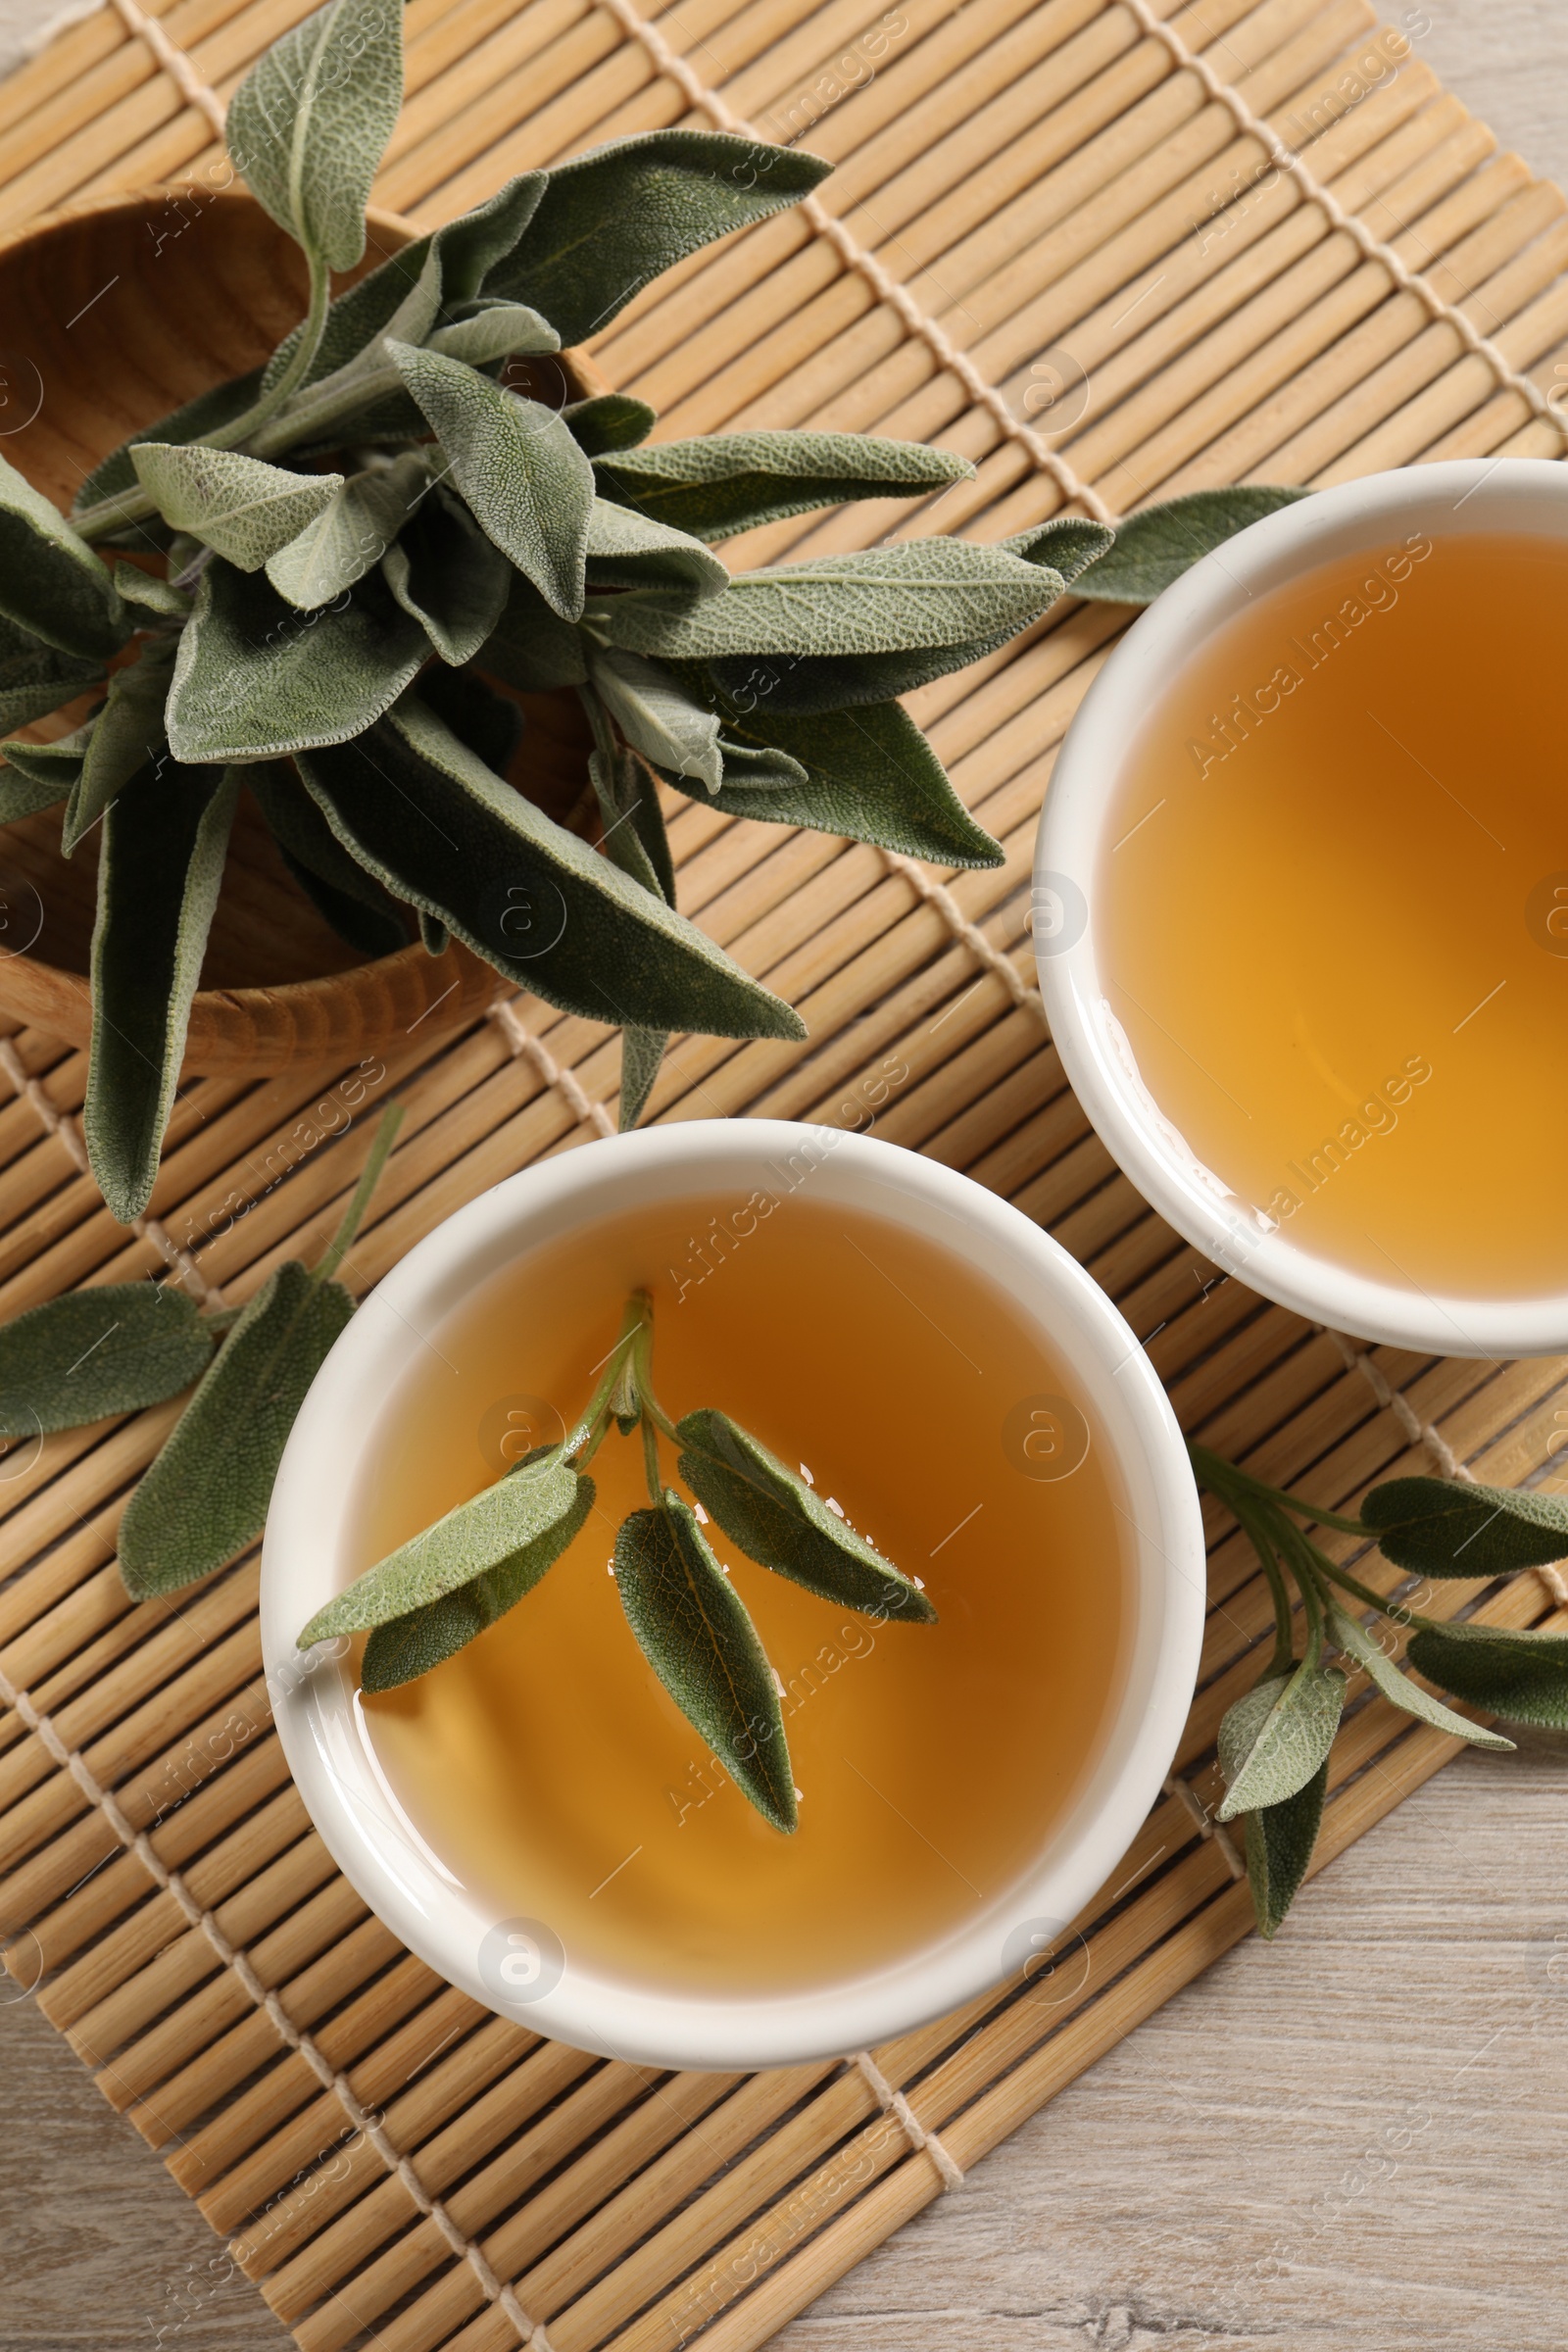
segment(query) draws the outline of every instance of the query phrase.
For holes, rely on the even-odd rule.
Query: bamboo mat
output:
[[[222,2233],[305,2352],[501,2352],[533,2336],[540,2352],[737,2352],[760,2343],[1249,1929],[1235,1846],[1211,1822],[1218,1718],[1256,1675],[1271,1612],[1246,1544],[1211,1511],[1211,1605],[1200,1688],[1165,1797],[1054,1970],[854,2063],[749,2077],[669,2076],[585,2057],[483,2014],[402,1950],[334,1871],[287,1779],[260,1679],[254,1556],[173,1605],[128,1603],[113,1561],[118,1510],[171,1421],[170,1409],[48,1441],[0,1484],[8,1577],[0,1599],[0,1907],[11,1967]],[[1213,0],[1167,15],[1163,0],[688,0],[646,24],[626,0],[412,0],[409,101],[375,196],[433,223],[487,196],[506,175],[611,137],[684,121],[749,123],[836,160],[819,204],[772,220],[647,288],[596,349],[609,378],[661,407],[665,434],[753,425],[862,426],[959,448],[980,470],[923,520],[993,538],[1076,500],[1116,511],[1202,484],[1257,477],[1319,483],[1440,456],[1562,454],[1551,395],[1568,371],[1568,206],[1494,141],[1361,0]],[[1117,626],[1114,612],[1068,606],[1013,648],[913,698],[967,802],[1007,848],[1005,868],[944,880],[899,858],[671,804],[683,906],[808,1016],[808,1046],[684,1041],[659,1083],[657,1117],[767,1114],[864,1126],[876,1068],[906,1066],[874,1131],[969,1172],[1051,1229],[1094,1273],[1147,1342],[1186,1426],[1215,1447],[1344,1508],[1376,1477],[1434,1465],[1508,1484],[1540,1473],[1568,1415],[1560,1364],[1425,1360],[1313,1329],[1219,1276],[1149,1212],[1087,1127],[1044,1029],[1025,938],[1030,846],[1055,745]],[[172,1260],[189,1283],[243,1300],[281,1257],[320,1247],[365,1155],[368,1122],[334,1112],[336,1073],[185,1088],[150,1217],[131,1235],[111,1222],[80,1164],[83,1056],[25,1030],[0,1043],[0,1312]],[[63,201],[220,168],[221,97],[310,0],[115,0],[0,89],[0,228]],[[410,1113],[354,1271],[366,1287],[446,1213],[514,1169],[604,1131],[619,1063],[616,1037],[521,998],[439,1047],[409,1039],[365,1080],[372,1104],[395,1090]],[[1452,1752],[1354,1684],[1318,1857],[1342,1850]],[[859,546],[907,523],[905,510],[870,506],[752,535],[740,558]],[[1565,1597],[1554,1569],[1483,1598],[1497,1622],[1530,1623]]]

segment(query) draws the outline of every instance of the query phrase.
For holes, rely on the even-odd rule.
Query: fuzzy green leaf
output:
[[[725,777],[712,805],[729,813],[837,833],[940,864],[986,868],[1003,862],[1003,850],[967,812],[921,730],[898,703],[888,703],[849,711],[795,718],[760,710],[751,721],[727,721],[721,741]],[[733,757],[736,750],[781,754],[805,770],[806,782],[798,786],[764,764],[751,773]],[[705,797],[673,770],[663,769],[668,781],[695,797]]]
[[[723,564],[702,542],[661,520],[649,519],[631,509],[595,498],[589,521],[586,561],[592,587],[665,588],[681,593],[711,594],[727,585],[729,576]]]
[[[648,515],[713,543],[757,526],[852,500],[919,497],[975,473],[971,463],[953,454],[896,440],[853,433],[760,431],[655,444],[628,456],[603,458],[595,467],[604,493]]]
[[[507,776],[525,729],[524,716],[515,704],[499,693],[471,668],[455,669],[438,662],[430,664],[411,693],[499,777]]]
[[[580,1532],[596,1499],[593,1479],[581,1475],[574,1480],[575,1500],[561,1518],[498,1564],[443,1597],[374,1627],[366,1645],[361,1667],[361,1687],[368,1692],[399,1687],[426,1673],[473,1640],[527,1595]]]
[[[180,444],[190,443],[234,421],[254,406],[263,385],[263,371],[260,368],[208,389],[123,441],[85,477],[74,501],[73,513],[79,515],[85,509],[138,487],[132,453],[140,443]]]
[[[301,772],[340,840],[398,896],[433,914],[504,974],[561,1007],[619,1026],[632,1012],[651,1026],[736,1036],[801,1036],[799,1016],[737,967],[701,932],[497,778],[448,728],[413,697],[356,744],[301,756]]]
[[[328,0],[328,4],[276,39],[245,76],[229,105],[226,129],[228,150],[262,207],[312,256],[339,271],[353,268],[365,253],[365,216],[374,175],[398,120],[403,96],[403,0]]]
[[[131,633],[131,621],[103,563],[39,491],[5,458],[0,455],[0,614],[19,625],[33,645],[39,641],[78,660],[102,661],[118,651]],[[12,717],[5,724],[26,723]]]
[[[818,184],[831,167],[802,150],[785,150],[717,131],[666,129],[612,141],[551,171],[547,189],[524,238],[486,276],[483,291],[528,304],[554,322],[565,344],[576,344],[604,328],[642,287],[705,245],[793,204]]]
[[[175,650],[172,642],[144,643],[140,659],[111,675],[106,700],[88,734],[80,773],[73,788],[63,827],[62,850],[68,858],[132,777],[167,757],[165,709],[172,679]]]
[[[161,1145],[178,1078],[189,1014],[222,877],[236,786],[215,769],[185,767],[169,759],[147,766],[124,786],[106,813],[99,865],[97,916],[91,949],[92,1038],[82,1124],[91,1165],[112,1215],[127,1226],[145,1209],[157,1176]]]
[[[389,340],[386,348],[446,453],[454,482],[483,530],[563,618],[576,619],[583,608],[585,552],[594,494],[592,468],[558,414],[509,391],[457,361]]]
[[[1409,1642],[1408,1659],[1424,1675],[1459,1698],[1506,1720],[1551,1730],[1568,1730],[1568,1635],[1527,1631],[1511,1631],[1467,1623],[1419,1629]]]
[[[1057,576],[1003,550],[941,538],[901,543],[856,555],[818,558],[740,575],[719,593],[696,603],[661,591],[626,595],[596,611],[596,619],[619,646],[647,655],[705,660],[760,653],[844,657],[961,644],[984,635],[1012,634],[1046,610],[1059,592]]]
[[[669,1695],[720,1759],[754,1806],[778,1830],[791,1833],[797,1825],[796,1796],[781,1710],[770,1666],[743,1604],[709,1548],[690,1506],[666,1489],[662,1507],[632,1512],[616,1536],[613,1566],[619,1597],[632,1631]]]
[[[1073,583],[1076,596],[1145,606],[1202,557],[1255,520],[1309,494],[1304,490],[1272,485],[1244,485],[1231,488],[1199,491],[1139,511],[1115,526],[1114,547],[1086,566]]]
[[[1500,1750],[1511,1749],[1514,1743],[1453,1712],[1403,1674],[1394,1660],[1387,1656],[1362,1625],[1337,1604],[1331,1604],[1328,1615],[1329,1629],[1337,1645],[1366,1672],[1374,1684],[1396,1706],[1443,1731],[1482,1747]]]
[[[697,1408],[676,1424],[684,1448],[678,1459],[679,1476],[722,1531],[751,1557],[816,1594],[858,1611],[933,1623],[938,1614],[921,1591],[756,1438],[714,1408]]]
[[[345,484],[340,474],[298,474],[235,451],[143,442],[134,447],[131,458],[139,481],[172,527],[192,533],[243,572],[255,572],[325,513]]]
[[[1085,517],[1061,514],[1004,539],[1000,544],[1022,559],[1054,570],[1069,586],[1089,564],[1107,553],[1115,542],[1113,529]]]
[[[511,1472],[454,1509],[365,1573],[315,1615],[299,1637],[299,1646],[389,1623],[454,1593],[479,1576],[499,1568],[582,1507],[578,1479],[557,1452]]]
[[[698,782],[710,796],[717,792],[722,779],[717,716],[690,700],[667,669],[613,648],[590,648],[589,668],[592,685],[620,727],[627,741],[660,768],[677,774],[687,788]]]
[[[0,769],[0,824],[7,824],[58,804],[73,792],[80,775],[88,735],[84,729],[47,745],[8,743],[3,747],[6,765]]]
[[[1308,1782],[1329,1753],[1340,1721],[1346,1684],[1342,1673],[1305,1661],[1289,1675],[1270,1675],[1229,1709],[1218,1732],[1219,1762],[1228,1789],[1217,1818],[1223,1822],[1260,1806],[1273,1806],[1296,1794]]]
[[[215,1338],[189,1297],[171,1285],[142,1281],[84,1289],[36,1306],[0,1326],[0,1434],[10,1437],[66,1430],[163,1401],[197,1380],[210,1361]]]
[[[164,617],[181,620],[189,614],[193,601],[191,594],[177,585],[172,578],[159,578],[146,572],[128,561],[118,561],[113,569],[114,584],[125,602]]]
[[[0,613],[0,732],[32,723],[104,680],[102,662],[74,657],[39,641],[30,632]],[[13,746],[4,747],[8,758]]]
[[[587,683],[587,638],[578,627],[558,617],[528,581],[514,571],[511,576],[507,604],[490,637],[474,657],[476,664],[520,692],[543,692]]]
[[[1484,1579],[1556,1561],[1568,1555],[1568,1500],[1554,1495],[1423,1477],[1408,1477],[1382,1484],[1367,1495],[1360,1514],[1365,1525],[1378,1531],[1378,1545],[1395,1565],[1437,1578]]]
[[[479,368],[514,354],[525,356],[554,353],[560,349],[560,337],[548,321],[527,306],[502,302],[488,305],[471,316],[427,334],[426,348]]]
[[[201,575],[194,612],[182,634],[167,712],[171,744],[177,758],[189,761],[249,760],[343,741],[361,733],[394,702],[429,657],[429,640],[421,623],[400,610],[376,572],[356,583],[341,606],[302,616],[280,598],[264,575],[246,575],[216,560]]]
[[[504,611],[514,574],[507,559],[479,527],[466,506],[438,485],[431,491],[383,559],[383,576],[397,604],[420,623],[442,662],[459,668],[475,657],[494,631]]]
[[[565,406],[562,416],[586,456],[592,459],[634,446],[645,440],[658,421],[658,412],[643,402],[622,393],[607,393]]]
[[[661,1069],[668,1039],[666,1033],[629,1025],[622,1030],[622,1050],[618,1111],[619,1132],[629,1132],[635,1128],[646,1107]]]
[[[313,1379],[355,1311],[352,1296],[335,1281],[317,1282],[303,1265],[290,1259],[276,1268],[236,1320],[169,1441],[131,1498],[121,1525],[120,1561],[126,1587],[136,1599],[175,1590],[214,1572],[261,1533],[284,1445]]]
[[[293,607],[308,612],[331,602],[382,560],[425,496],[429,482],[429,466],[422,454],[411,451],[388,466],[379,466],[348,477],[318,477],[340,485],[295,537],[268,558],[265,568],[272,587]]]
[[[395,953],[409,944],[409,931],[390,894],[344,850],[289,763],[262,760],[233,772],[253,792],[287,866],[321,914],[349,944],[370,957]]]
[[[1256,1924],[1264,1939],[1273,1939],[1306,1875],[1319,1830],[1327,1789],[1328,1765],[1326,1759],[1301,1788],[1286,1800],[1250,1811],[1246,1822],[1246,1857]]]

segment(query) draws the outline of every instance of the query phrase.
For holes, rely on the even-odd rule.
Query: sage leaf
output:
[[[479,1576],[500,1568],[573,1515],[578,1528],[587,1512],[576,1476],[556,1450],[547,1458],[521,1465],[454,1509],[365,1573],[315,1615],[299,1637],[299,1647],[392,1622],[454,1593]],[[566,1533],[557,1549],[538,1557],[535,1583],[570,1539]]]
[[[325,513],[344,484],[341,474],[298,474],[235,451],[165,444],[139,442],[130,454],[138,480],[172,527],[192,533],[243,572],[256,571]]]
[[[544,692],[587,682],[587,636],[576,626],[558,617],[528,581],[514,571],[511,577],[507,604],[490,637],[473,658],[477,664],[520,692]]]
[[[720,743],[725,782],[735,810],[752,809],[762,796],[806,787],[809,777],[806,767],[773,745],[760,742],[745,745],[728,736],[721,736]]]
[[[382,560],[424,498],[429,484],[429,466],[423,455],[411,451],[388,466],[380,465],[345,479],[336,476],[339,486],[298,534],[267,559],[265,568],[272,587],[293,607],[306,612],[330,603]]]
[[[0,455],[0,614],[17,624],[33,644],[39,641],[68,656],[100,662],[117,652],[131,633],[131,623],[106,566],[43,495],[5,458]],[[13,717],[6,724],[26,723]]]
[[[1568,1500],[1553,1495],[1420,1476],[1388,1481],[1367,1494],[1360,1513],[1364,1525],[1377,1531],[1378,1545],[1395,1565],[1436,1578],[1487,1579],[1568,1557]]]
[[[708,795],[717,794],[723,775],[718,744],[719,722],[716,714],[688,700],[671,674],[657,664],[613,648],[594,648],[589,653],[589,672],[593,687],[623,731],[627,741],[658,766],[703,786]]]
[[[357,358],[376,352],[379,342],[436,257],[442,305],[475,297],[487,270],[509,254],[526,228],[545,190],[546,174],[536,172],[514,178],[481,206],[400,249],[335,300],[329,309],[319,344],[301,381],[307,389],[342,373]],[[270,389],[292,362],[303,328],[294,328],[270,361],[259,388]],[[251,378],[252,389],[242,408],[253,404],[257,384]],[[289,407],[303,403],[303,390]]]
[[[590,514],[586,552],[587,570],[594,587],[665,588],[707,595],[724,587],[730,577],[723,564],[702,542],[661,520],[647,518],[631,509],[596,497]]]
[[[346,942],[369,957],[398,952],[409,944],[408,928],[396,905],[380,883],[344,850],[289,763],[264,760],[233,771],[252,791],[289,870],[320,913]]]
[[[478,526],[466,505],[437,485],[411,517],[397,542],[386,550],[382,574],[398,606],[420,623],[431,645],[447,664],[459,668],[475,657],[495,629],[505,609],[514,573],[507,559]]]
[[[1145,606],[1206,554],[1259,518],[1309,494],[1301,489],[1271,485],[1242,485],[1237,487],[1198,491],[1137,512],[1115,525],[1114,546],[1089,564],[1074,580],[1074,594],[1091,599]]]
[[[524,731],[524,718],[516,704],[503,697],[472,669],[456,669],[434,662],[421,675],[415,692],[420,704],[430,710],[498,776],[507,777]]]
[[[594,496],[592,469],[558,414],[511,392],[457,361],[390,341],[386,347],[445,452],[455,483],[484,532],[564,619],[575,619],[582,612],[588,521]]]
[[[642,287],[701,247],[801,200],[832,168],[801,149],[782,149],[717,131],[665,129],[614,140],[549,172],[547,187],[527,230],[507,258],[490,268],[483,291],[528,304],[554,322],[564,344],[577,344],[607,325]]]
[[[1336,1604],[1331,1604],[1328,1617],[1329,1629],[1339,1647],[1365,1670],[1372,1682],[1396,1706],[1439,1729],[1478,1746],[1500,1750],[1511,1749],[1515,1743],[1452,1711],[1406,1677],[1356,1620]]]
[[[658,421],[658,412],[643,402],[621,393],[607,393],[565,406],[561,415],[584,454],[591,459],[633,446],[645,440]]]
[[[95,466],[80,485],[73,504],[73,514],[77,516],[93,506],[137,488],[137,478],[131,453],[142,442],[169,444],[193,442],[233,422],[253,407],[263,386],[263,370],[259,368],[205,390],[170,414],[128,437]],[[140,525],[124,535],[141,542]]]
[[[798,1825],[796,1799],[782,1713],[770,1666],[743,1604],[709,1548],[691,1508],[668,1489],[660,1507],[631,1512],[617,1534],[612,1563],[621,1605],[639,1644],[672,1699],[728,1770],[745,1795],[773,1827],[788,1834]]]
[[[10,823],[53,806],[72,793],[80,774],[85,749],[85,731],[79,731],[48,745],[8,743],[4,746],[5,767],[0,770],[0,824]]]
[[[146,766],[122,788],[106,813],[99,866],[97,914],[91,949],[92,1035],[82,1124],[92,1168],[113,1217],[127,1226],[144,1211],[157,1177],[161,1145],[177,1082],[191,1006],[221,881],[237,787],[219,772],[164,760]]]
[[[600,806],[604,826],[602,850],[639,888],[672,905],[672,893],[664,889],[635,822],[640,806],[657,798],[657,787],[645,768],[622,749],[611,754],[596,748],[589,756],[589,772]]]
[[[1090,564],[1110,551],[1116,535],[1111,528],[1083,516],[1058,515],[1004,539],[1000,544],[1022,559],[1054,570],[1067,587]]]
[[[1270,1675],[1231,1707],[1222,1721],[1218,1738],[1219,1759],[1228,1789],[1217,1816],[1222,1823],[1253,1808],[1278,1804],[1302,1788],[1329,1753],[1339,1723],[1346,1686],[1344,1675],[1308,1659],[1288,1675]]]
[[[595,1482],[583,1474],[575,1479],[575,1499],[563,1516],[508,1557],[455,1591],[404,1615],[376,1625],[371,1631],[361,1663],[361,1687],[368,1692],[393,1689],[420,1677],[461,1649],[518,1603],[565,1550],[584,1526],[595,1499]]]
[[[68,858],[131,778],[150,764],[155,768],[168,757],[165,727],[165,708],[172,674],[175,648],[171,641],[158,645],[144,644],[140,659],[110,676],[106,700],[87,736],[81,769],[71,793],[62,832],[62,851]]]
[[[560,349],[560,337],[550,323],[528,306],[500,302],[426,335],[425,348],[478,368],[514,354],[523,356],[554,353]]]
[[[71,656],[44,642],[0,612],[0,733],[34,722],[104,680],[103,664],[99,661]],[[8,759],[13,748],[24,750],[41,748],[6,745]]]
[[[1408,1646],[1409,1661],[1424,1675],[1454,1695],[1506,1720],[1545,1729],[1568,1730],[1568,1635],[1528,1631],[1512,1631],[1467,1623],[1418,1629]]]
[[[229,104],[225,136],[230,154],[262,207],[310,256],[339,272],[353,268],[365,253],[365,217],[373,177],[398,121],[403,95],[403,0],[328,0],[328,4],[277,38],[250,70]]]
[[[377,573],[368,574],[346,593],[342,604],[307,615],[296,612],[261,574],[244,574],[217,560],[202,572],[192,615],[182,634],[167,710],[170,740],[176,758],[190,762],[257,760],[338,742],[360,734],[396,700],[430,655],[424,626],[400,610]]]
[[[646,1107],[661,1068],[668,1041],[665,1033],[628,1025],[622,1031],[621,1072],[618,1106],[618,1125],[620,1132],[629,1132],[635,1128]]]
[[[824,830],[937,863],[964,867],[993,867],[1004,858],[1000,845],[970,816],[922,732],[900,705],[891,702],[848,711],[797,717],[767,711],[727,722],[721,742],[725,776],[712,804],[725,812]],[[754,779],[735,760],[735,750],[778,753],[805,770],[806,782],[798,786],[764,766]],[[693,797],[702,797],[678,771],[665,768],[666,779]]]
[[[178,586],[173,578],[161,579],[144,571],[128,561],[116,562],[112,574],[114,583],[124,602],[152,612],[162,617],[182,620],[190,612],[193,600],[190,594]]]
[[[1326,1760],[1294,1796],[1250,1812],[1246,1824],[1246,1859],[1256,1924],[1264,1939],[1273,1939],[1306,1875],[1315,1845],[1327,1792],[1328,1765]]]
[[[120,1562],[125,1585],[135,1599],[176,1590],[214,1572],[262,1532],[277,1467],[291,1428],[318,1369],[355,1311],[351,1295],[334,1281],[318,1282],[297,1260],[277,1266],[233,1324],[179,1422],[128,1503],[120,1532]]]
[[[952,539],[903,542],[856,555],[818,558],[740,575],[721,591],[697,603],[662,591],[622,595],[594,614],[615,645],[648,655],[706,660],[745,654],[863,655],[957,644],[1000,631],[1012,634],[1049,607],[1060,590],[1056,576],[1003,550]]]
[[[697,1408],[676,1424],[683,1447],[678,1459],[679,1475],[717,1526],[752,1558],[816,1594],[861,1612],[934,1623],[937,1612],[919,1590],[757,1439],[716,1408]]]
[[[142,1281],[87,1288],[41,1304],[0,1325],[0,1433],[8,1438],[66,1430],[161,1402],[196,1381],[211,1360],[215,1339],[189,1297],[172,1285]]]
[[[596,468],[603,491],[644,514],[713,543],[762,524],[853,500],[920,496],[975,474],[971,463],[952,453],[863,434],[797,431],[762,431],[660,443],[637,451],[635,456],[605,457]]]
[[[412,697],[356,743],[300,756],[300,772],[341,842],[396,895],[435,915],[479,956],[552,1004],[619,1026],[632,1004],[651,1026],[736,1036],[804,1034],[797,1014],[731,962],[707,936],[634,883],[494,775],[436,716]]]

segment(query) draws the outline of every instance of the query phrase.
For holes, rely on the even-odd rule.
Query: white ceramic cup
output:
[[[1312,495],[1252,524],[1195,564],[1141,615],[1104,664],[1068,730],[1053,775],[1037,839],[1033,925],[1039,978],[1052,1034],[1080,1103],[1116,1162],[1154,1208],[1199,1250],[1252,1289],[1317,1323],[1420,1353],[1507,1357],[1568,1351],[1568,1297],[1452,1300],[1376,1279],[1309,1253],[1199,1166],[1131,1065],[1102,984],[1095,913],[1096,886],[1121,775],[1152,709],[1221,629],[1258,597],[1326,563],[1422,531],[1435,537],[1502,531],[1568,539],[1568,467],[1545,461],[1493,460],[1444,463],[1377,474]]]
[[[371,1293],[322,1367],[296,1421],[276,1482],[266,1533],[261,1606],[265,1665],[282,1746],[313,1820],[349,1881],[409,1947],[448,1981],[500,2013],[582,2048],[657,2067],[726,2070],[790,2064],[872,2045],[950,2010],[1019,1968],[1076,1915],[1115,1868],[1157,1795],[1181,1735],[1196,1677],[1204,1613],[1204,1550],[1199,1503],[1178,1426],[1158,1379],[1115,1308],[1074,1260],[1019,1211],[936,1161],[860,1135],[780,1122],[726,1120],[668,1125],[595,1144],[541,1162],[478,1198],[429,1234]],[[499,1997],[491,1910],[451,1882],[402,1820],[359,1725],[354,1683],[327,1643],[301,1655],[295,1634],[357,1571],[350,1549],[356,1473],[394,1393],[424,1342],[473,1292],[520,1254],[601,1217],[686,1194],[778,1188],[777,1167],[804,1168],[811,1199],[860,1208],[912,1230],[1004,1290],[1076,1382],[1129,1523],[1129,1620],[1119,1692],[1074,1804],[1049,1827],[1023,1879],[940,1942],[824,1990],[721,1998],[609,1981],[521,1952]]]

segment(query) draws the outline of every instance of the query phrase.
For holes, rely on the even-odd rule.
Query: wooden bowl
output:
[[[63,209],[0,245],[0,451],[66,512],[90,468],[126,437],[204,389],[262,362],[305,311],[307,278],[300,251],[247,193],[187,184]],[[457,944],[433,958],[416,941],[393,956],[362,959],[333,933],[290,877],[253,802],[244,794],[188,1033],[184,1071],[273,1073],[297,1063],[343,1062],[383,1050],[420,1023],[426,1036],[468,1019],[499,986],[494,969]],[[0,1009],[78,1047],[90,1042],[89,950],[96,886],[95,836],[68,861],[60,856],[60,809],[23,820],[0,833]],[[589,735],[573,697],[518,697],[528,721],[512,781],[564,822],[582,802]],[[583,354],[532,363],[539,396],[555,404],[607,388]],[[371,211],[367,258],[345,286],[421,232],[398,216]]]

